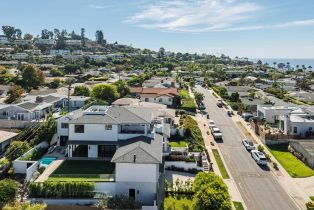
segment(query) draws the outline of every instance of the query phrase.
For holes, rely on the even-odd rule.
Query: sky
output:
[[[54,28],[65,29],[79,33],[81,28],[85,28],[87,37],[95,39],[95,30],[102,30],[107,41],[130,45],[136,47],[157,50],[162,46],[168,51],[196,53],[223,54],[233,57],[264,58],[314,58],[314,0],[174,0],[49,0],[1,0],[0,25],[10,25],[21,29],[23,33],[40,34],[42,29],[54,30]]]

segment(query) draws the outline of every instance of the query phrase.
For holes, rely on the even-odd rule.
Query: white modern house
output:
[[[314,133],[314,115],[312,115],[305,113],[291,113],[289,114],[280,116],[279,119],[279,128],[282,130],[284,134],[297,135],[298,135],[302,138],[304,138]]]
[[[8,37],[6,37],[2,35],[1,37],[0,35],[0,44],[9,44],[9,40],[6,38]]]
[[[79,159],[109,161],[115,164],[114,181],[115,190],[114,194],[127,196],[145,205],[151,205],[156,204],[160,181],[163,168],[163,151],[167,151],[167,142],[170,135],[170,129],[173,124],[173,119],[156,109],[126,106],[115,106],[111,107],[105,106],[92,106],[85,110],[77,110],[62,117],[57,120],[57,142],[58,146],[66,146],[68,159]]]
[[[281,106],[263,105],[257,105],[257,117],[259,117],[261,119],[265,119],[267,123],[273,124],[277,121],[279,116],[288,114],[294,111],[298,110],[298,108],[296,107],[287,107]]]
[[[81,46],[81,40],[75,40],[69,39],[71,40],[65,40],[66,45],[73,46]]]

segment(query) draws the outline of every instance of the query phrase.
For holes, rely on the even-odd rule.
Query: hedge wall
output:
[[[30,184],[29,189],[29,193],[30,197],[37,198],[93,198],[94,194],[95,185],[91,182],[52,182],[34,183],[34,182]]]

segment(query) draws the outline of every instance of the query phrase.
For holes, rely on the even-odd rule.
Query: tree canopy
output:
[[[31,89],[35,88],[36,89],[40,86],[44,84],[45,80],[45,77],[42,71],[37,68],[33,65],[26,65],[22,67],[21,71],[22,79],[22,83],[26,89]]]
[[[119,98],[119,94],[115,85],[105,84],[99,84],[95,86],[94,86],[92,90],[91,94],[95,99],[102,100],[106,101],[111,104],[114,101]]]
[[[0,180],[0,203],[5,203],[3,204],[10,202],[14,200],[17,194],[18,190],[19,183],[17,181],[10,179],[2,179],[4,180]]]
[[[75,86],[73,96],[90,96],[90,91],[88,87],[84,85],[78,85],[80,86]]]
[[[29,144],[29,143],[22,141],[13,141],[8,147],[6,150],[5,155],[5,156],[8,160],[12,161],[16,159],[25,153],[32,148],[31,147]]]

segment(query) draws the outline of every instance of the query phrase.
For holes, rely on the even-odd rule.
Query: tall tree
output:
[[[2,26],[2,28],[3,34],[6,35],[4,36],[10,40],[14,39],[15,32],[15,28],[11,26],[5,25],[7,26]]]
[[[37,68],[33,65],[27,65],[23,67],[22,66],[21,72],[23,73],[21,73],[23,80],[23,84],[26,89],[30,89],[35,88],[35,89],[44,84],[45,80],[45,77],[42,71]]]
[[[117,99],[119,98],[119,94],[115,85],[105,84],[99,84],[95,86],[94,86],[92,90],[92,95],[95,99],[107,101],[107,102],[111,103]]]
[[[18,39],[21,39],[22,37],[22,31],[19,29],[15,29],[15,34]]]
[[[7,97],[5,101],[7,103],[12,103],[18,99],[22,97],[21,96],[24,92],[24,91],[21,86],[17,85],[13,85],[15,86],[12,86],[9,90],[7,94]]]
[[[81,28],[81,43],[84,48],[85,46],[85,28]]]
[[[44,39],[49,39],[49,31],[47,29],[43,29],[41,32],[41,38]]]
[[[95,34],[96,38],[96,42],[99,44],[103,44],[104,38],[103,32],[101,30],[97,30]]]
[[[32,35],[28,33],[24,34],[24,40],[32,40],[33,39],[33,35]]]

